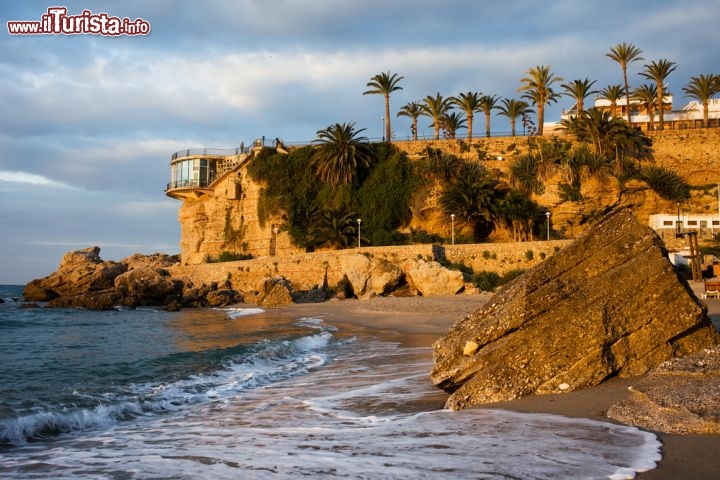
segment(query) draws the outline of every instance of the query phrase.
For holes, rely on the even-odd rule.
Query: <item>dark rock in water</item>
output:
[[[40,307],[38,303],[34,302],[27,302],[29,303],[24,303],[20,304],[19,308],[22,309],[31,309],[38,308]]]
[[[662,241],[653,230],[640,224],[630,211],[620,210],[609,215],[563,250],[505,286],[482,308],[456,323],[445,336],[434,344],[434,367],[431,377],[435,384],[451,393],[446,406],[455,410],[478,404],[509,400],[531,394],[562,393],[595,385],[612,376],[630,376],[642,374],[669,359],[690,354],[719,343],[720,337],[707,316],[706,309],[693,294],[685,281],[679,279],[668,259]]]
[[[117,277],[114,283],[115,288],[124,292],[129,296],[139,299],[137,305],[149,305],[162,303],[162,300],[168,296],[181,290],[181,286],[176,285],[172,278],[164,274],[162,269],[158,270],[147,267],[141,267],[129,271]]]
[[[609,409],[607,415],[611,418],[624,423],[652,430],[676,434],[720,434],[720,347],[706,349],[689,356],[669,361],[654,369],[631,388],[630,396]]]
[[[128,306],[133,305],[123,293],[115,289],[108,289],[102,291],[85,293],[71,296],[64,296],[53,299],[48,302],[48,307],[57,308],[82,308],[90,310],[115,310],[117,306],[123,305]]]
[[[1,304],[5,303],[4,299],[0,298],[0,304]]]
[[[226,306],[242,302],[242,296],[237,291],[230,289],[211,290],[206,296],[205,299],[207,305],[213,307]]]

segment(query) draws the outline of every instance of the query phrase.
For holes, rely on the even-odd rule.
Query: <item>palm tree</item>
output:
[[[466,120],[463,116],[461,112],[453,112],[446,112],[441,119],[440,124],[442,129],[444,133],[445,138],[451,139],[455,139],[457,130],[464,128],[466,128],[465,125]]]
[[[506,117],[510,120],[512,136],[516,136],[516,119],[524,114],[528,114],[532,112],[528,103],[522,100],[504,98],[499,106],[496,107],[499,112],[498,114]]]
[[[561,86],[565,91],[566,95],[575,99],[577,103],[577,115],[581,115],[584,110],[584,99],[588,96],[594,93],[598,93],[598,90],[591,90],[596,80],[590,81],[588,77],[584,80],[576,79],[566,84],[562,84]]]
[[[657,96],[657,87],[653,84],[643,84],[633,92],[633,99],[639,102],[645,109],[649,117],[649,124],[650,130],[654,130],[654,107]]]
[[[356,218],[359,216],[353,212],[347,213],[341,210],[329,210],[322,213],[317,219],[312,228],[311,234],[315,244],[324,246],[335,249],[346,248],[354,244],[357,240],[357,227]]]
[[[451,97],[447,100],[452,104],[457,106],[466,114],[468,135],[467,136],[468,140],[472,140],[473,128],[473,124],[474,112],[479,109],[481,102],[481,93],[468,91],[467,93],[461,93],[456,97]]]
[[[550,66],[541,65],[529,69],[527,72],[528,76],[521,79],[523,85],[517,90],[520,92],[526,92],[521,96],[530,100],[532,104],[536,106],[537,110],[538,134],[543,135],[544,111],[545,105],[551,102],[556,102],[560,95],[552,89],[552,84],[563,80],[562,77],[555,76],[550,70]]]
[[[486,136],[488,139],[491,135],[491,128],[490,126],[491,110],[499,108],[496,106],[499,99],[496,95],[485,95],[481,97],[481,104],[478,110],[483,112],[485,114]]]
[[[461,167],[455,182],[446,187],[440,199],[440,203],[443,210],[447,215],[455,214],[460,222],[473,227],[475,240],[480,240],[486,238],[493,228],[501,193],[498,189],[498,182],[478,163],[464,162]]]
[[[337,123],[317,132],[317,138],[312,142],[316,144],[310,163],[311,166],[315,168],[320,179],[334,186],[350,183],[365,171],[369,169],[372,161],[372,152],[369,146],[367,137],[358,136],[364,129],[355,130],[354,123]]]
[[[413,140],[417,141],[418,137],[417,123],[418,119],[423,113],[422,105],[417,102],[410,102],[402,107],[397,114],[398,117],[402,116],[406,116],[412,119],[412,123],[411,130]]]
[[[599,98],[610,101],[611,107],[611,114],[616,117],[617,111],[617,102],[622,98],[623,94],[623,89],[622,85],[618,84],[613,84],[607,86],[599,92]]]
[[[642,51],[633,45],[623,42],[611,48],[609,53],[605,54],[620,65],[623,73],[624,87],[625,91],[627,114],[627,120],[629,124],[631,122],[630,115],[630,93],[627,75],[627,68],[629,64],[635,61],[644,60],[641,56]]]
[[[714,74],[706,75],[702,74],[698,77],[693,76],[687,86],[682,88],[686,97],[696,98],[703,106],[703,129],[708,127],[708,116],[709,101],[712,97],[720,92],[720,75]]]
[[[435,97],[431,96],[428,96],[423,99],[424,104],[422,105],[423,115],[429,116],[432,120],[432,125],[434,129],[434,136],[435,140],[439,140],[439,134],[441,126],[441,122],[443,117],[451,108],[449,100],[442,97],[438,92]]]
[[[364,92],[363,95],[370,94],[380,94],[384,95],[385,101],[385,134],[384,136],[387,142],[391,141],[390,105],[390,94],[395,91],[402,89],[398,84],[404,77],[393,74],[391,75],[389,71],[374,75],[367,84],[367,86],[372,88]]]
[[[653,61],[649,64],[644,65],[644,70],[640,72],[640,75],[648,79],[655,81],[657,89],[657,99],[659,119],[659,129],[664,130],[664,100],[663,87],[668,76],[677,68],[677,63],[664,59],[656,61]]]

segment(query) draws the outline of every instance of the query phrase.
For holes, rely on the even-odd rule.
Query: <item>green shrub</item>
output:
[[[528,261],[532,261],[534,258],[534,254],[533,250],[528,250],[525,252],[525,256]]]
[[[540,252],[540,256],[541,260],[544,260],[546,257],[546,253],[544,252]]]
[[[242,253],[223,251],[216,258],[208,254],[204,255],[204,263],[217,263],[233,261],[248,260],[254,258],[253,254],[246,253]]]
[[[488,271],[483,271],[475,273],[472,277],[472,282],[476,288],[482,291],[490,292],[494,290],[498,285],[500,280],[500,276],[496,272]]]
[[[525,273],[525,269],[517,269],[506,272],[502,277],[501,277],[499,285],[503,285],[510,282],[511,281]]]

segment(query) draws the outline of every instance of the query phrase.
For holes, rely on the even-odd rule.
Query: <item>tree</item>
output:
[[[353,245],[357,240],[357,225],[356,220],[358,216],[355,212],[347,213],[341,210],[329,210],[323,212],[316,218],[311,230],[311,236],[315,246],[323,246],[335,249],[339,249],[346,248]]]
[[[552,89],[552,84],[563,80],[562,77],[557,77],[550,70],[550,66],[541,65],[529,69],[527,72],[528,76],[521,79],[522,86],[517,90],[520,92],[526,92],[521,96],[528,99],[537,109],[538,134],[543,135],[544,111],[545,106],[551,102],[556,102],[560,95]]]
[[[491,113],[493,109],[499,108],[496,106],[499,99],[496,95],[485,95],[480,98],[481,102],[480,106],[478,110],[483,112],[485,115],[486,137],[490,138],[491,134],[491,128],[490,123]]]
[[[447,186],[440,199],[441,206],[446,215],[455,214],[458,221],[473,228],[475,240],[481,240],[487,237],[492,231],[494,227],[494,223],[502,193],[498,188],[498,182],[478,163],[466,162],[460,167],[460,171],[454,183]]]
[[[384,136],[387,142],[391,141],[390,103],[390,94],[395,91],[402,89],[398,84],[404,77],[393,74],[391,75],[389,71],[374,75],[366,85],[372,88],[364,92],[363,95],[370,94],[380,94],[384,96],[385,100],[385,134]]]
[[[498,114],[506,117],[510,120],[512,136],[516,136],[516,122],[517,118],[525,114],[528,114],[532,112],[528,103],[522,100],[503,98],[500,106],[496,107],[499,112]]]
[[[534,226],[534,221],[540,208],[524,191],[514,190],[510,190],[501,203],[499,210],[499,216],[507,228],[512,231],[513,241],[517,242],[529,240],[532,241],[532,234]]]
[[[406,116],[412,119],[411,131],[413,140],[417,141],[418,137],[417,121],[419,116],[423,115],[423,109],[421,104],[417,102],[410,102],[402,107],[397,114],[398,117],[402,116]]]
[[[664,59],[656,61],[653,61],[649,64],[644,65],[644,70],[640,72],[640,75],[648,79],[655,81],[657,90],[657,102],[659,118],[659,129],[664,130],[664,98],[663,87],[668,76],[676,69],[677,63]]]
[[[468,91],[467,93],[461,93],[456,97],[451,97],[447,100],[452,104],[455,105],[461,109],[465,113],[467,124],[468,135],[467,136],[468,140],[472,140],[473,130],[473,126],[474,112],[479,109],[481,102],[481,93]]]
[[[588,96],[594,93],[598,93],[598,91],[591,89],[596,80],[590,81],[588,77],[583,80],[576,79],[566,84],[562,84],[561,87],[566,90],[564,94],[575,99],[577,103],[577,114],[580,115],[584,110],[584,99]]]
[[[611,48],[609,53],[605,54],[620,65],[623,73],[624,88],[626,100],[627,116],[628,123],[631,123],[630,112],[630,93],[627,75],[627,68],[630,63],[637,61],[644,60],[641,56],[642,51],[638,48],[631,44],[623,42]]]
[[[454,112],[448,112],[443,115],[440,121],[440,125],[443,131],[445,138],[450,139],[455,139],[457,130],[464,128],[466,128],[465,125],[466,119],[462,115],[462,113],[452,111]]]
[[[429,116],[432,120],[432,125],[434,129],[434,136],[435,140],[439,140],[439,134],[441,126],[441,122],[444,116],[451,108],[449,100],[442,97],[438,92],[435,97],[431,96],[426,96],[423,100],[424,104],[422,105],[423,115]]]
[[[649,126],[650,130],[654,130],[654,107],[657,96],[657,87],[653,84],[643,84],[633,92],[633,99],[639,102],[645,109],[649,118]]]
[[[354,123],[337,123],[317,132],[317,137],[313,142],[315,146],[310,165],[315,168],[320,179],[334,186],[352,183],[356,178],[369,169],[372,163],[372,152],[369,147],[367,138],[359,136],[365,129],[356,130]]]
[[[686,97],[696,98],[703,105],[703,128],[707,128],[709,119],[709,101],[712,97],[720,92],[720,75],[712,74],[707,75],[703,74],[697,76],[693,76],[687,86],[682,88]]]
[[[690,195],[690,187],[680,175],[675,172],[653,165],[649,165],[642,170],[639,175],[640,179],[644,180],[652,190],[656,192],[662,199],[674,202],[683,202],[689,199]]]
[[[623,89],[622,85],[618,84],[613,84],[605,87],[599,93],[599,97],[610,102],[612,116],[617,116],[617,105],[618,101],[622,98],[623,94]]]
[[[644,158],[650,154],[651,140],[619,117],[612,117],[608,111],[597,108],[593,108],[585,111],[582,117],[574,117],[563,121],[563,125],[569,134],[575,136],[578,141],[592,144],[597,155],[608,158],[614,158],[617,172],[624,157]]]

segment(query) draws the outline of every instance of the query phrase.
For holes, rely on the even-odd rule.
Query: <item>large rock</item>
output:
[[[456,323],[445,336],[434,344],[433,383],[451,393],[446,405],[451,409],[458,409],[477,404],[509,400],[530,394],[560,393],[595,385],[612,376],[629,376],[641,374],[669,359],[690,354],[718,343],[720,338],[707,316],[706,309],[674,271],[660,238],[648,227],[641,225],[629,211],[621,210],[608,216],[559,253],[505,286],[482,308]]]
[[[113,287],[115,278],[127,271],[127,265],[110,261],[104,261],[99,257],[100,247],[91,247],[90,248],[69,252],[62,257],[57,271],[46,277],[29,282],[24,290],[23,294],[26,299],[32,301],[47,301],[60,296],[73,296],[89,292],[105,290]]]
[[[142,304],[147,305],[161,303],[165,297],[178,292],[179,288],[170,276],[166,275],[162,270],[157,270],[146,267],[141,267],[129,271],[115,278],[114,287],[118,290],[135,299],[135,304]]]
[[[221,289],[208,292],[205,297],[207,306],[214,307],[226,306],[242,302],[243,298],[238,292],[232,289]]]
[[[676,434],[720,434],[720,347],[708,348],[692,355],[667,362],[653,370],[630,389],[630,396],[609,409],[607,415],[611,418],[626,424],[634,425],[642,428]]]
[[[434,261],[426,261],[415,259],[408,270],[408,281],[418,293],[424,296],[439,295],[453,295],[461,291],[464,286],[464,281],[462,272],[455,270],[451,270]]]
[[[162,253],[156,253],[147,255],[136,253],[121,260],[120,263],[123,263],[127,265],[129,270],[146,267],[146,268],[161,269],[173,266],[179,263],[180,260],[178,255],[169,255]]]
[[[341,270],[351,284],[354,294],[360,298],[387,294],[399,285],[403,277],[403,271],[399,266],[383,258],[368,257],[364,255],[359,254],[341,257]]]

